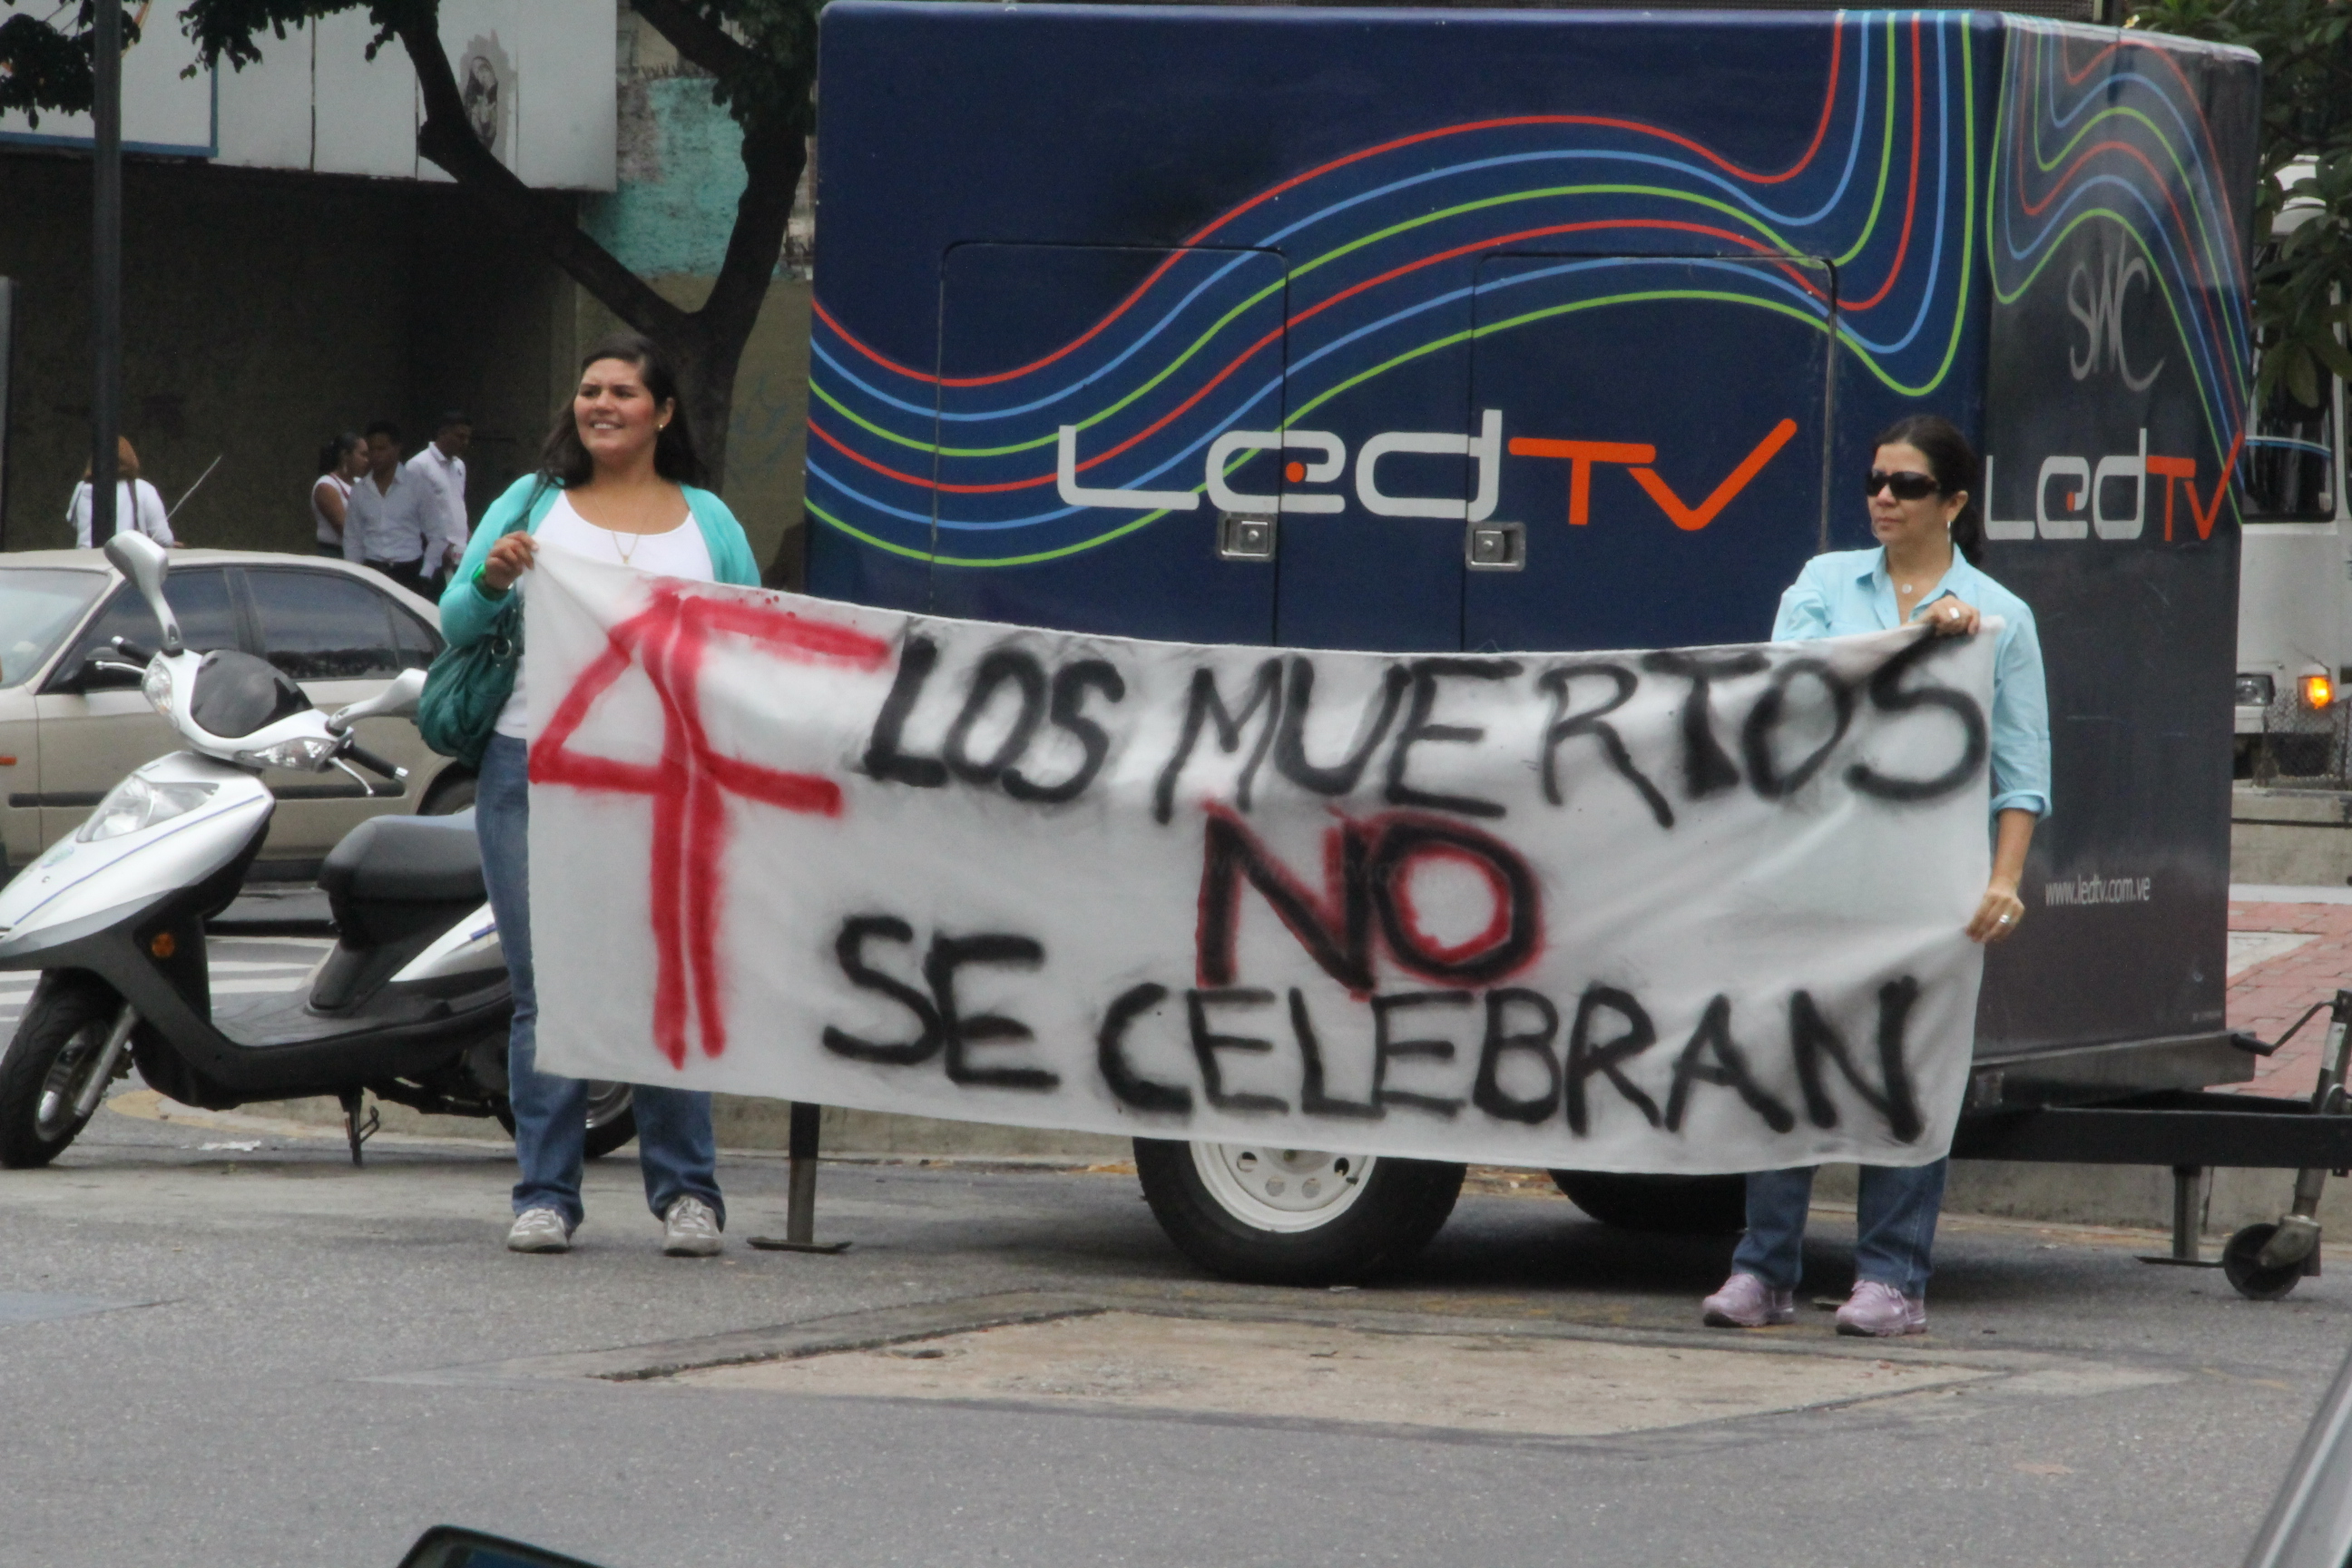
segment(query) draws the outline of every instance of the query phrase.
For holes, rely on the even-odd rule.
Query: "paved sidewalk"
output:
[[[2339,987],[2352,985],[2352,903],[2232,900],[2230,906],[2231,972],[2226,995],[2228,1027],[2274,1039],[2313,1004],[2329,999]],[[2254,1079],[2233,1088],[2244,1092],[2280,1096],[2306,1096],[2314,1087],[2326,1022],[2316,1018],[2274,1056],[2258,1059]],[[2271,934],[2274,941],[2256,941],[2257,933]],[[2341,890],[2314,889],[2321,894]]]

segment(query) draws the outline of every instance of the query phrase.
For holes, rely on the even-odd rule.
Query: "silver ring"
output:
[[[2008,925],[2012,923],[2012,917],[2005,914],[1998,918],[1998,923],[2004,925]]]

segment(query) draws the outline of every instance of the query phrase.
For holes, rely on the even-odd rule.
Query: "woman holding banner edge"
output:
[[[598,342],[584,356],[573,400],[544,446],[539,470],[518,480],[487,511],[440,602],[443,635],[452,647],[464,647],[488,634],[540,549],[559,550],[653,574],[756,587],[760,574],[740,525],[721,500],[696,483],[702,477],[669,357],[647,338],[623,331]],[[515,1005],[509,1047],[509,1091],[520,1171],[506,1246],[516,1252],[564,1252],[584,1215],[581,1198],[587,1092],[584,1082],[536,1069],[536,1003],[528,892],[528,754],[524,690],[530,658],[526,648],[478,772],[477,815],[486,882],[509,970]],[[707,1258],[721,1250],[724,1214],[708,1093],[639,1085],[633,1094],[640,1159],[649,1206],[663,1220],[665,1253]]]
[[[1788,641],[1879,631],[1917,622],[1937,636],[1973,636],[1987,613],[2000,617],[1990,725],[1994,848],[1990,879],[1966,935],[1988,945],[2011,936],[2025,915],[2018,889],[2035,825],[2051,810],[2047,700],[2037,630],[2030,606],[1978,568],[1985,535],[1973,495],[1979,470],[1977,456],[1957,426],[1937,416],[1913,416],[1879,436],[1865,492],[1877,549],[1825,553],[1811,560],[1781,598],[1772,638]],[[1948,1162],[1909,1167],[1863,1165],[1859,1173],[1854,1288],[1835,1319],[1839,1333],[1880,1338],[1926,1332],[1925,1290]],[[1750,1173],[1747,1178],[1747,1226],[1726,1284],[1704,1302],[1704,1321],[1711,1326],[1752,1328],[1792,1322],[1814,1166]]]

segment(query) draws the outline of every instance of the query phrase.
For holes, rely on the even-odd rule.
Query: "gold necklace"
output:
[[[616,552],[625,569],[632,567],[634,552],[642,545],[645,534],[606,528],[605,531],[611,536]],[[625,549],[620,542],[625,538],[634,541]]]

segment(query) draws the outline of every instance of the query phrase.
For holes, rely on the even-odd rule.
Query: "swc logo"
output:
[[[2144,374],[2135,375],[2126,357],[2123,308],[2126,293],[2135,280],[2147,291],[2150,274],[2145,258],[2117,253],[2104,265],[2095,283],[2090,263],[2076,263],[2069,276],[2066,291],[2067,310],[2086,332],[2086,346],[2079,356],[2069,348],[2069,368],[2072,378],[2080,383],[2103,367],[2114,369],[2130,392],[2143,392],[2152,384],[2168,362],[2162,358]]]
[[[1348,468],[1348,448],[1339,435],[1321,431],[1227,431],[1212,442],[1205,456],[1202,489],[1169,490],[1094,488],[1079,484],[1076,426],[1062,426],[1058,432],[1056,480],[1059,497],[1066,505],[1134,510],[1192,511],[1203,501],[1228,512],[1250,515],[1339,513],[1346,505],[1342,493],[1297,489],[1275,495],[1234,489],[1227,474],[1237,459],[1262,450],[1306,454],[1285,464],[1285,479],[1292,485],[1333,485]],[[1354,490],[1357,500],[1372,515],[1483,522],[1493,515],[1499,494],[1503,414],[1486,409],[1476,436],[1426,432],[1388,432],[1366,440],[1354,459]],[[1651,444],[1514,437],[1507,445],[1510,456],[1567,462],[1567,521],[1573,526],[1590,523],[1591,472],[1604,464],[1622,466],[1678,530],[1703,531],[1745,489],[1799,431],[1795,420],[1783,418],[1701,500],[1687,502],[1655,471],[1656,448]],[[1383,489],[1378,469],[1383,458],[1397,454],[1469,457],[1476,468],[1470,499],[1395,494]]]

